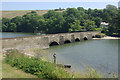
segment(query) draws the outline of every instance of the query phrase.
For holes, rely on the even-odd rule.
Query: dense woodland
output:
[[[107,5],[105,9],[90,9],[90,8],[87,10],[82,7],[74,8],[67,8],[65,11],[64,8],[62,12],[57,12],[56,13],[56,9],[54,10],[49,10],[48,13],[44,14],[43,16],[39,16],[35,11],[33,11],[22,16],[17,16],[11,19],[6,18],[2,18],[2,31],[5,32],[25,32],[34,33],[38,32],[47,34],[60,33],[72,32],[85,31],[99,31],[103,30],[106,33],[110,35],[112,35],[114,33],[118,33],[120,31],[119,26],[120,28],[120,11],[116,6],[112,5]],[[109,27],[104,29],[102,29],[100,24],[101,22],[105,22],[109,23]],[[59,11],[59,9],[57,9],[57,11]],[[61,8],[60,11],[62,10]]]

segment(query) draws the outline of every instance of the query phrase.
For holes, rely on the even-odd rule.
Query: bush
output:
[[[102,31],[102,28],[95,28],[95,31]]]
[[[29,57],[24,55],[24,54],[19,53],[17,50],[12,50],[14,51],[9,52],[6,57],[5,60],[5,62],[9,64],[13,67],[16,67],[23,70],[24,71],[28,73],[30,73],[39,77],[40,78],[51,79],[55,79],[59,77],[59,78],[62,77],[66,78],[70,77],[69,73],[66,72],[62,69],[58,68],[57,69],[55,65],[50,63],[51,62],[46,62],[39,59],[33,58],[29,58]]]

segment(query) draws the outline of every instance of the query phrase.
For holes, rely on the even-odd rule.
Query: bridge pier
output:
[[[83,41],[84,40],[84,36],[81,32],[80,34],[80,41]]]
[[[71,42],[75,42],[75,37],[73,33],[71,36]]]
[[[64,36],[60,36],[59,39],[59,45],[63,45],[64,43]]]
[[[88,41],[89,40],[93,39],[92,38],[92,34],[87,34]]]

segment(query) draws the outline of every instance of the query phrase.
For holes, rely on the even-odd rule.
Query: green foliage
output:
[[[118,10],[118,12],[115,18],[114,17],[111,23],[110,21],[110,25],[109,25],[107,34],[109,35],[113,35],[115,32],[118,36],[119,35],[120,29],[120,10]]]
[[[8,31],[8,27],[10,22],[10,19],[6,18],[2,18],[2,31]]]
[[[101,22],[106,22],[110,24],[108,29],[105,29],[105,32],[108,32],[109,34],[116,33],[117,30],[117,34],[120,31],[118,26],[119,26],[120,21],[119,14],[119,10],[115,7],[117,6],[111,5],[107,5],[105,9],[101,10],[97,9],[92,9],[90,8],[87,10],[82,7],[74,8],[67,8],[65,11],[61,12],[57,12],[57,10],[62,11],[60,10],[64,10],[60,8],[55,10],[50,10],[45,14],[43,16],[39,16],[35,11],[33,11],[22,16],[23,17],[18,16],[11,19],[3,18],[2,19],[2,26],[3,24],[2,31],[5,32],[9,31],[12,32],[26,32],[35,33],[37,32],[49,34],[58,33],[74,32],[78,31],[82,31],[84,28],[84,31],[97,31],[96,27],[97,28],[100,28],[101,26]],[[112,30],[113,28],[113,32]]]
[[[10,23],[8,29],[13,32],[16,32],[16,24],[14,23]]]
[[[80,27],[80,21],[78,20],[74,21],[76,22],[70,23],[70,27],[69,31],[71,32],[76,31],[80,31],[82,27],[81,25]]]
[[[117,10],[117,7],[113,5],[110,5],[110,4],[106,6],[106,9],[113,10]]]
[[[30,73],[39,77],[40,78],[50,79],[54,79],[63,77],[64,78],[68,78],[72,76],[68,75],[70,74],[66,72],[62,69],[58,68],[57,69],[55,65],[50,63],[51,62],[46,62],[39,59],[33,58],[34,57],[30,58],[29,57],[24,55],[24,54],[17,52],[19,51],[14,50],[10,52],[9,52],[6,57],[5,60],[5,62],[9,64],[13,67],[17,67],[17,68],[21,69],[27,73]]]
[[[17,16],[13,18],[12,17],[11,22],[16,24],[16,30],[17,32],[21,32],[21,30],[22,32],[21,25],[23,21],[22,17],[21,16]]]
[[[100,35],[107,36],[105,33],[99,33],[96,35]]]
[[[104,33],[108,33],[108,27],[106,27],[102,29],[103,34]]]
[[[94,31],[95,27],[95,22],[94,21],[86,20],[85,24],[84,22],[84,26],[85,26],[87,31]]]
[[[95,31],[102,31],[102,28],[95,28]]]

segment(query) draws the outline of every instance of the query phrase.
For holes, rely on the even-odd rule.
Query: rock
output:
[[[71,68],[71,65],[66,65],[68,64],[64,65],[65,68]]]

